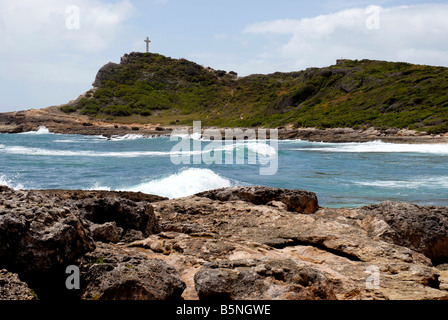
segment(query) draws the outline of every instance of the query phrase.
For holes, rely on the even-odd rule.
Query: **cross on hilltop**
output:
[[[146,42],[146,53],[149,53],[149,44],[151,41],[150,42],[149,37],[147,37],[146,40],[143,41]]]

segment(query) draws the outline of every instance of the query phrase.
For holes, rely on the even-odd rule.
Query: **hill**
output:
[[[370,127],[389,128],[407,128],[435,134],[448,132],[448,68],[408,64],[410,63],[363,60],[338,60],[336,64],[325,68],[310,68],[303,71],[284,73],[278,72],[266,75],[257,74],[239,78],[236,73],[207,68],[185,59],[174,59],[153,53],[131,53],[123,56],[120,64],[108,63],[99,70],[92,89],[75,101],[60,108],[66,113],[88,115],[91,119],[112,121],[124,123],[130,122],[192,125],[192,120],[201,120],[204,126],[277,127],[286,126],[328,128],[346,127],[361,129]]]

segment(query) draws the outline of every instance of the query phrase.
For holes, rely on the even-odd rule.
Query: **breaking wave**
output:
[[[226,187],[230,187],[232,184],[230,180],[221,176],[209,169],[190,168],[188,169],[183,169],[174,174],[149,181],[127,188],[119,190],[122,191],[127,191],[140,192],[162,196],[170,198],[177,198],[192,195],[204,191]]]
[[[374,142],[358,143],[318,143],[320,142],[306,143],[305,147],[295,148],[291,148],[288,150],[312,151],[350,153],[419,153],[442,154],[448,154],[448,144],[399,144],[387,143],[380,141],[372,141]],[[298,143],[303,143],[302,141],[298,141]]]

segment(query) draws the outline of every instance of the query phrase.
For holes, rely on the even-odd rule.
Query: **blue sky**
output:
[[[216,1],[194,0],[187,1],[175,0],[92,0],[0,0],[0,112],[44,107],[62,104],[77,98],[80,94],[90,89],[98,68],[110,61],[119,62],[122,55],[134,51],[144,51],[146,35],[152,40],[151,51],[175,58],[185,58],[216,69],[233,70],[242,76],[254,73],[269,73],[277,71],[294,71],[334,64],[337,58],[374,59],[448,66],[448,22],[448,6],[445,1],[404,1],[394,0],[370,1],[345,1],[240,0]],[[79,28],[67,28],[67,19],[73,18],[73,11],[66,11],[71,5],[79,9]]]

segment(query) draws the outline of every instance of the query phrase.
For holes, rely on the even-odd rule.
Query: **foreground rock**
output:
[[[86,253],[94,250],[95,245],[91,235],[81,220],[71,208],[61,206],[55,201],[30,192],[20,191],[15,191],[6,187],[0,187],[1,198],[0,207],[0,265],[11,271],[19,273],[44,272],[53,272],[61,265],[69,265]]]
[[[283,300],[335,300],[336,296],[333,291],[333,286],[322,272],[309,266],[300,266],[291,260],[285,259],[279,260],[263,259],[259,260],[246,259],[242,260],[227,260],[207,263],[194,275],[195,287],[200,299],[209,300],[270,300],[274,299]]]
[[[92,253],[87,254],[80,262],[83,278],[87,285],[82,294],[82,299],[95,300],[179,300],[185,288],[185,283],[181,278],[177,270],[160,259],[147,259],[144,255],[132,253],[129,254],[116,252],[114,248],[103,246]]]
[[[0,300],[34,300],[34,296],[31,290],[26,283],[22,282],[19,278],[17,274],[11,273],[4,269],[0,271]]]
[[[140,195],[106,193],[74,196],[73,191],[16,191],[1,186],[0,193],[0,267],[7,274],[13,272],[42,299],[153,299],[157,300],[238,299],[308,299],[405,299],[409,300],[448,299],[448,274],[446,246],[447,208],[442,208],[390,202],[354,209],[319,208],[315,195],[309,192],[261,187],[218,189],[179,199],[150,199]],[[65,269],[69,263],[80,268],[81,288],[67,293]],[[23,290],[22,282],[10,281],[17,284],[18,291]],[[54,282],[50,290],[45,290],[49,280]],[[11,294],[19,300],[22,295]],[[34,261],[28,266],[25,261]]]
[[[436,264],[448,261],[448,208],[443,207],[425,206],[419,206],[414,204],[397,202],[385,202],[378,205],[373,205],[364,207],[359,210],[363,217],[363,221],[370,236],[379,238],[398,245],[407,247],[422,253],[429,258]],[[385,222],[383,223],[374,222],[376,219]]]
[[[209,198],[213,200],[227,201],[232,200],[241,200],[249,202],[256,205],[272,204],[274,202],[279,202],[283,203],[288,211],[311,214],[316,212],[319,208],[316,194],[309,192],[298,190],[292,190],[264,187],[247,187],[243,188],[237,187],[232,188],[226,188],[208,191],[197,194],[197,196]]]
[[[6,187],[0,187],[0,267],[22,275],[24,280],[34,287],[39,287],[38,294],[42,294],[46,297],[58,298],[60,292],[66,290],[64,286],[65,269],[70,265],[76,265],[78,260],[90,252],[94,251],[97,245],[95,241],[105,241],[118,242],[124,239],[135,240],[144,238],[155,232],[159,232],[159,226],[151,205],[147,202],[134,202],[128,199],[104,198],[99,199],[87,198],[80,200],[72,200],[65,197],[55,197],[47,196],[43,192],[27,191],[16,191]]]

